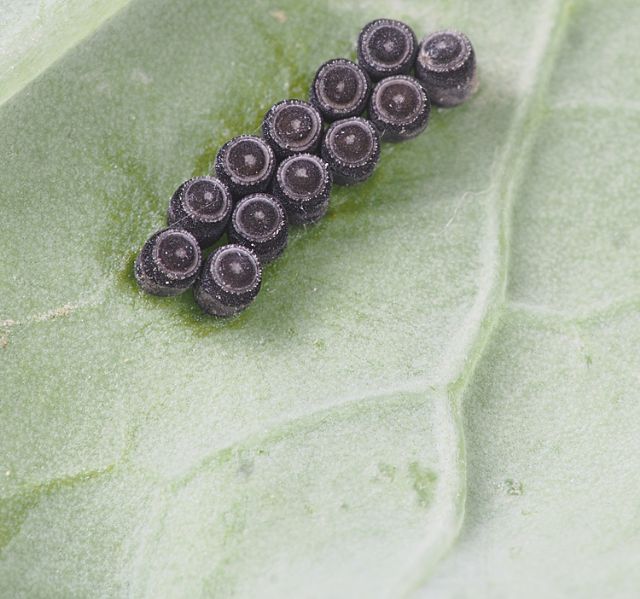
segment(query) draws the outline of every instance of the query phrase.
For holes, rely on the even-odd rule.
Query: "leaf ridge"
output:
[[[77,32],[69,45],[60,41],[65,32],[71,31],[84,16],[86,8],[81,1],[67,9],[52,6],[50,21],[47,25],[55,30],[58,18],[65,25],[57,36],[53,35],[48,39],[42,40],[38,32],[29,32],[22,30],[12,37],[9,43],[13,42],[17,38],[21,40],[28,39],[37,42],[35,46],[29,48],[17,59],[17,63],[12,65],[4,64],[6,71],[0,79],[0,107],[20,93],[26,86],[86,39],[97,32],[105,23],[128,5],[132,0],[111,0],[113,1],[94,2],[94,11],[101,14],[96,22],[83,23],[87,28]],[[41,6],[38,15],[32,21],[39,22],[44,21],[43,6]]]
[[[537,136],[535,127],[531,126],[545,109],[544,98],[556,61],[558,47],[563,41],[569,19],[570,2],[566,0],[554,0],[550,3],[548,16],[544,21],[542,36],[534,47],[532,72],[529,82],[525,87],[524,98],[516,110],[513,118],[509,136],[497,168],[497,184],[491,189],[494,196],[490,221],[490,228],[498,242],[498,251],[494,262],[484,267],[491,271],[495,270],[496,277],[492,277],[492,284],[479,293],[475,309],[483,313],[470,341],[464,364],[459,373],[448,386],[450,400],[460,411],[466,392],[473,380],[476,369],[490,342],[508,302],[508,279],[510,264],[511,225],[518,191]],[[407,586],[403,596],[413,596],[420,587],[426,583],[439,561],[423,566],[422,572]],[[456,532],[449,546],[443,550],[443,556],[452,548],[459,536],[465,516],[464,500]],[[464,453],[464,429],[460,421],[460,443]],[[494,240],[489,237],[488,245]],[[466,470],[463,475],[466,480]]]

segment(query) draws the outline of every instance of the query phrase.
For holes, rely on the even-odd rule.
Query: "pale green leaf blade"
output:
[[[295,2],[185,3],[136,1],[78,46],[0,109],[0,131],[5,142],[0,161],[0,192],[7,211],[0,228],[9,249],[0,270],[6,289],[0,302],[3,382],[0,503],[0,591],[9,595],[196,596],[401,596],[435,572],[436,579],[423,592],[455,596],[460,581],[446,577],[450,562],[474,570],[485,550],[463,540],[442,568],[437,565],[459,532],[469,466],[469,525],[493,521],[481,502],[473,508],[488,442],[500,436],[474,415],[493,390],[483,380],[528,390],[527,370],[504,359],[527,360],[533,343],[540,372],[561,345],[553,341],[537,350],[535,326],[515,342],[508,324],[532,308],[550,314],[552,328],[621,296],[632,302],[638,291],[637,274],[621,278],[634,265],[633,205],[626,189],[619,208],[629,219],[618,257],[606,243],[576,270],[576,257],[594,235],[592,213],[576,209],[577,196],[567,195],[557,222],[572,216],[580,234],[574,245],[554,247],[556,221],[523,191],[544,186],[544,124],[559,143],[550,163],[559,191],[567,177],[563,164],[591,158],[587,143],[566,149],[562,135],[543,118],[576,103],[557,123],[581,132],[578,66],[601,69],[609,63],[566,54],[566,31],[580,39],[602,23],[589,3],[434,2],[299,5]],[[450,24],[470,32],[479,52],[483,85],[477,97],[463,108],[435,114],[429,132],[415,142],[384,148],[381,168],[368,184],[336,192],[329,217],[317,227],[295,234],[288,253],[265,273],[265,289],[253,308],[226,326],[200,316],[190,297],[164,301],[140,296],[131,280],[132,257],[150,231],[161,225],[168,196],[182,178],[205,171],[219,144],[232,135],[255,130],[267,106],[283,97],[303,97],[316,66],[325,59],[351,53],[358,27],[381,14],[407,19],[420,34]],[[567,402],[579,406],[578,364],[570,363],[544,378],[551,390],[567,388]],[[633,114],[633,81],[608,68],[602,104],[619,88]],[[539,277],[534,258],[576,281],[571,287]],[[527,486],[499,471],[500,489],[513,498]],[[608,575],[618,595],[631,588],[608,561]],[[514,589],[523,572],[516,567],[504,573],[504,589]],[[607,380],[595,377],[591,408],[602,398]],[[577,295],[594,278],[610,291]],[[518,457],[495,445],[496,463]],[[587,192],[597,173],[584,169],[581,184]],[[541,542],[526,557],[544,564]],[[540,415],[538,435],[555,433]],[[529,227],[539,214],[544,238]],[[468,405],[464,425],[459,412],[463,393]],[[631,7],[610,9],[619,22]],[[584,446],[576,440],[573,456],[584,456]],[[621,267],[613,270],[605,257],[614,255]],[[549,89],[561,99],[547,108]],[[614,417],[608,430],[625,432]],[[548,490],[555,480],[542,477],[540,485]],[[548,306],[548,296],[568,303]],[[618,230],[611,219],[602,230]]]
[[[464,529],[451,555],[417,597],[636,597],[640,588],[640,442],[639,361],[640,325],[640,246],[639,159],[640,114],[635,97],[640,87],[637,70],[629,67],[620,57],[637,54],[640,46],[632,32],[640,14],[637,2],[621,2],[609,5],[590,1],[567,3],[555,29],[556,46],[549,83],[533,110],[536,125],[529,135],[535,142],[515,197],[512,224],[508,291],[494,332],[465,397],[464,427],[467,446],[468,493]]]
[[[128,0],[22,0],[18,2],[4,2],[0,9],[0,104],[19,91],[65,53],[92,33],[104,22],[126,4]]]

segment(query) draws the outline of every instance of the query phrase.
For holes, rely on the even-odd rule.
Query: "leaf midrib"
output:
[[[38,39],[38,47],[31,47],[19,57],[18,62],[11,67],[12,74],[3,81],[0,80],[0,108],[26,88],[32,82],[68,53],[102,28],[104,24],[125,8],[133,0],[107,0],[104,4],[106,10],[99,19],[87,27],[70,36],[66,42],[58,41],[64,39],[66,33],[74,30],[70,24],[74,22],[72,9],[64,22],[67,26],[52,34],[45,43]],[[28,64],[31,59],[37,63],[37,67],[29,71]],[[27,69],[28,75],[21,76],[21,68]],[[44,46],[44,54],[40,49]]]
[[[502,315],[509,306],[508,285],[511,256],[511,240],[513,215],[518,193],[538,135],[536,128],[530,126],[544,110],[544,100],[557,60],[559,46],[563,43],[569,20],[570,4],[564,0],[552,0],[546,22],[553,25],[546,30],[545,42],[539,45],[540,55],[536,60],[530,83],[522,94],[524,99],[516,110],[512,122],[498,172],[495,196],[491,206],[498,214],[500,221],[497,233],[499,244],[499,250],[495,266],[497,270],[497,285],[488,290],[484,307],[485,316],[478,321],[475,333],[466,353],[467,359],[459,374],[448,386],[453,413],[462,411],[464,397],[473,380],[477,368],[496,331]],[[412,597],[420,587],[424,585],[440,560],[431,560],[405,589],[401,596]],[[465,495],[457,529],[451,537],[452,541],[442,552],[442,558],[450,551],[458,539],[465,517],[466,487],[465,482]],[[460,423],[459,434],[463,455],[465,451],[464,429]],[[463,456],[463,476],[466,481],[467,456]]]

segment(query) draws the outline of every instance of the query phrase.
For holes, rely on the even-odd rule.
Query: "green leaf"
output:
[[[3,244],[0,304],[0,596],[360,597],[632,596],[639,585],[640,383],[639,157],[638,153],[640,76],[634,66],[640,8],[635,0],[579,1],[433,0],[340,2],[167,0],[87,4],[51,2],[58,24],[44,26],[31,16],[29,2],[2,8],[0,102],[0,238]],[[481,89],[463,108],[435,112],[428,131],[415,141],[384,147],[379,171],[364,185],[336,190],[327,219],[293,234],[288,252],[265,272],[263,290],[252,308],[225,324],[200,315],[189,293],[175,300],[140,294],[131,277],[133,258],[148,235],[163,223],[168,198],[181,179],[206,172],[219,145],[233,135],[255,131],[269,106],[283,97],[305,97],[316,66],[333,56],[352,56],[359,27],[380,15],[404,19],[421,35],[447,25],[467,31],[479,52]]]
[[[42,0],[38,2],[34,0],[4,1],[0,18],[0,103],[4,102],[10,97],[20,91],[27,83],[50,65],[64,53],[96,30],[103,21],[118,11],[129,0]]]

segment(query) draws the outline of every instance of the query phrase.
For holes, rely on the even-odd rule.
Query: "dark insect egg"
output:
[[[333,174],[334,182],[340,184],[350,184],[364,181],[372,174],[378,162],[380,154],[380,145],[379,134],[371,121],[357,117],[334,122],[329,128],[323,141],[321,153],[323,158],[329,165]]]
[[[264,193],[259,193],[244,197],[237,203],[230,220],[228,232],[230,241],[246,246],[253,250],[263,265],[272,261],[280,255],[286,247],[288,239],[288,229],[286,216],[284,208],[274,196]]]
[[[201,275],[194,288],[194,298],[203,311],[211,315],[222,317],[232,316],[247,308],[257,295],[261,285],[261,267],[258,257],[248,248],[241,245],[228,244],[219,248],[209,256],[204,265]]]
[[[400,141],[414,137],[427,128],[430,112],[430,103],[425,91],[419,82],[412,77],[401,75],[386,78],[380,81],[375,87],[372,93],[369,109],[369,117],[381,134],[381,138],[386,141]]]
[[[263,136],[271,146],[275,153],[276,157],[281,159],[296,153],[315,152],[319,145],[322,134],[322,118],[318,110],[309,103],[299,100],[284,100],[274,105],[266,114],[262,126]]]
[[[390,75],[408,74],[413,67],[417,50],[417,39],[412,29],[407,25],[397,20],[385,19],[378,19],[367,24],[361,31],[358,41],[358,61],[372,79],[377,80]]]
[[[232,210],[232,198],[227,186],[217,178],[209,177],[197,177],[184,182],[176,191],[171,199],[168,211],[168,224],[172,227],[179,227],[188,231],[197,239],[201,246],[206,247],[216,242],[223,234]]]
[[[145,244],[135,263],[134,271],[135,277],[141,289],[148,293],[161,296],[172,296],[183,292],[193,284],[201,267],[202,256],[199,244],[193,235],[187,231],[177,228],[167,228],[156,233],[149,238]]]
[[[364,70],[355,63],[346,59],[338,58],[326,62],[318,69],[312,84],[310,92],[310,101],[318,110],[326,121],[331,121],[360,115],[366,107],[371,89],[371,84],[368,76]]]
[[[217,175],[229,188],[234,197],[238,198],[248,194],[266,190],[275,171],[276,163],[274,152],[266,141],[258,137],[246,135],[242,135],[234,138],[227,142],[220,148],[215,161],[215,170]]]
[[[311,224],[323,217],[328,208],[332,180],[329,165],[318,156],[310,154],[299,154],[285,159],[278,168],[274,181],[273,193],[283,205],[287,213],[288,221],[292,224]]]
[[[416,62],[416,75],[424,87],[432,103],[444,107],[452,107],[461,104],[473,94],[477,88],[476,59],[473,47],[467,36],[462,33],[454,31],[439,31],[426,37],[420,44]]]

